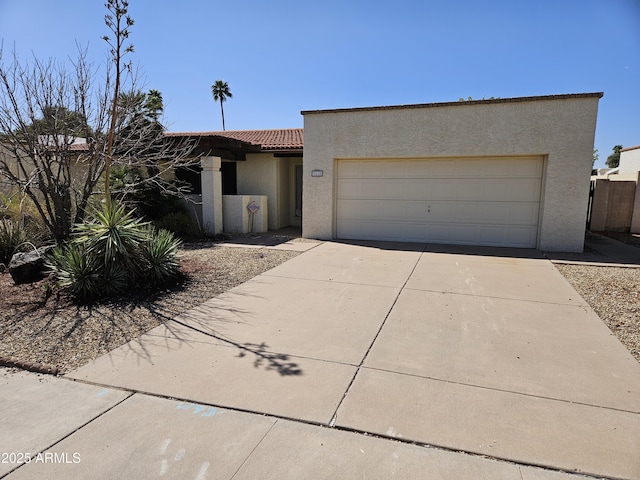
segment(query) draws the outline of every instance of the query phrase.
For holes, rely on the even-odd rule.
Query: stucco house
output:
[[[192,184],[194,190],[195,204],[200,204],[202,211],[197,213],[208,233],[218,233],[224,230],[234,233],[251,231],[253,227],[245,225],[243,229],[239,229],[237,219],[229,219],[246,213],[247,204],[262,197],[266,205],[265,226],[257,231],[275,230],[292,225],[301,226],[302,204],[302,170],[303,128],[286,129],[198,132],[179,132],[167,133],[167,137],[196,138],[198,145],[193,155],[202,155],[201,168],[198,172],[180,171],[176,172],[177,177]],[[236,206],[236,199],[241,201]]]
[[[631,174],[636,173],[640,171],[640,145],[624,148],[620,151],[619,170],[619,174]]]
[[[16,192],[17,188],[14,181],[7,178],[14,177],[22,181],[27,182],[29,178],[35,177],[37,170],[28,154],[29,148],[27,144],[16,145],[8,140],[0,141],[0,194],[9,196]],[[83,168],[83,159],[89,149],[86,138],[59,135],[55,137],[50,135],[38,135],[38,143],[43,149],[51,152],[52,158],[51,166],[53,171],[59,164],[58,160],[61,155],[70,159],[72,181],[76,178],[74,174]],[[20,159],[20,162],[16,156],[16,149]]]
[[[362,108],[303,111],[305,129],[280,130],[174,133],[170,135],[198,137],[202,162],[202,199],[204,223],[222,230],[222,194],[259,195],[266,197],[269,229],[301,224],[304,238],[379,240],[537,248],[542,250],[578,252],[583,250],[597,110],[602,93],[573,94]]]
[[[598,103],[603,93],[573,94],[365,108],[303,111],[305,139],[304,151],[303,236],[324,239],[365,239],[538,248],[542,250],[578,252],[583,250],[590,177]]]

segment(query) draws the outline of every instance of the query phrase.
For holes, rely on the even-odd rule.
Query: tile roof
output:
[[[172,132],[166,133],[167,136],[174,137],[186,136],[193,137],[219,137],[228,138],[255,145],[259,145],[262,150],[278,150],[299,149],[303,148],[303,128],[291,128],[289,129],[253,130],[210,131],[212,132]]]
[[[623,152],[638,149],[640,149],[640,145],[636,145],[638,146],[633,146],[624,148],[619,151]]]
[[[76,143],[78,144],[74,144],[68,145],[68,150],[71,151],[88,151],[90,146],[86,143]]]

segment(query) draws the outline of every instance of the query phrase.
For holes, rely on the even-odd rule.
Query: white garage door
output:
[[[542,157],[517,157],[513,158],[406,159],[365,159],[339,160],[337,164],[336,225],[338,238],[346,239],[397,240],[436,243],[523,247],[535,247],[537,237],[543,163]]]

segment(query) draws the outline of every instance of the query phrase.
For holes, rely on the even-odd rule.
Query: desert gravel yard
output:
[[[183,312],[296,256],[299,252],[261,248],[245,248],[221,246],[214,243],[186,244],[181,253],[182,269],[188,279],[172,289],[151,298],[125,298],[109,303],[77,306],[50,286],[49,280],[44,280],[30,285],[14,286],[9,273],[0,273],[0,360],[8,358],[27,364],[44,364],[57,368],[60,373],[69,372],[106,353]],[[591,306],[640,363],[640,269],[576,265],[557,265],[555,266]]]
[[[576,265],[559,265],[555,266],[560,272],[587,302],[636,359],[640,362],[640,268],[630,268]]]
[[[182,270],[188,279],[174,288],[152,298],[123,298],[116,302],[82,306],[73,305],[65,296],[49,290],[49,281],[45,280],[28,285],[15,286],[8,272],[0,274],[0,356],[34,364],[44,364],[58,368],[61,373],[70,371],[106,353],[183,312],[296,256],[298,252],[260,248],[223,247],[213,243],[187,244],[181,251]]]

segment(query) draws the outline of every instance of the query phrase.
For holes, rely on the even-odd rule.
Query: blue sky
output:
[[[454,101],[462,97],[508,97],[604,91],[599,110],[595,147],[599,150],[601,166],[614,145],[640,145],[640,0],[421,0],[314,0],[224,0],[130,0],[130,14],[135,21],[130,38],[136,49],[131,58],[142,70],[146,89],[160,89],[165,101],[165,122],[171,131],[221,130],[220,112],[210,93],[210,85],[219,78],[228,82],[234,97],[224,104],[227,130],[302,127],[301,110]],[[87,47],[95,63],[104,63],[107,47],[101,37],[108,33],[104,21],[105,8],[103,0],[0,0],[0,34],[6,55],[15,48],[21,57],[58,58],[63,60],[76,54],[76,42]]]

